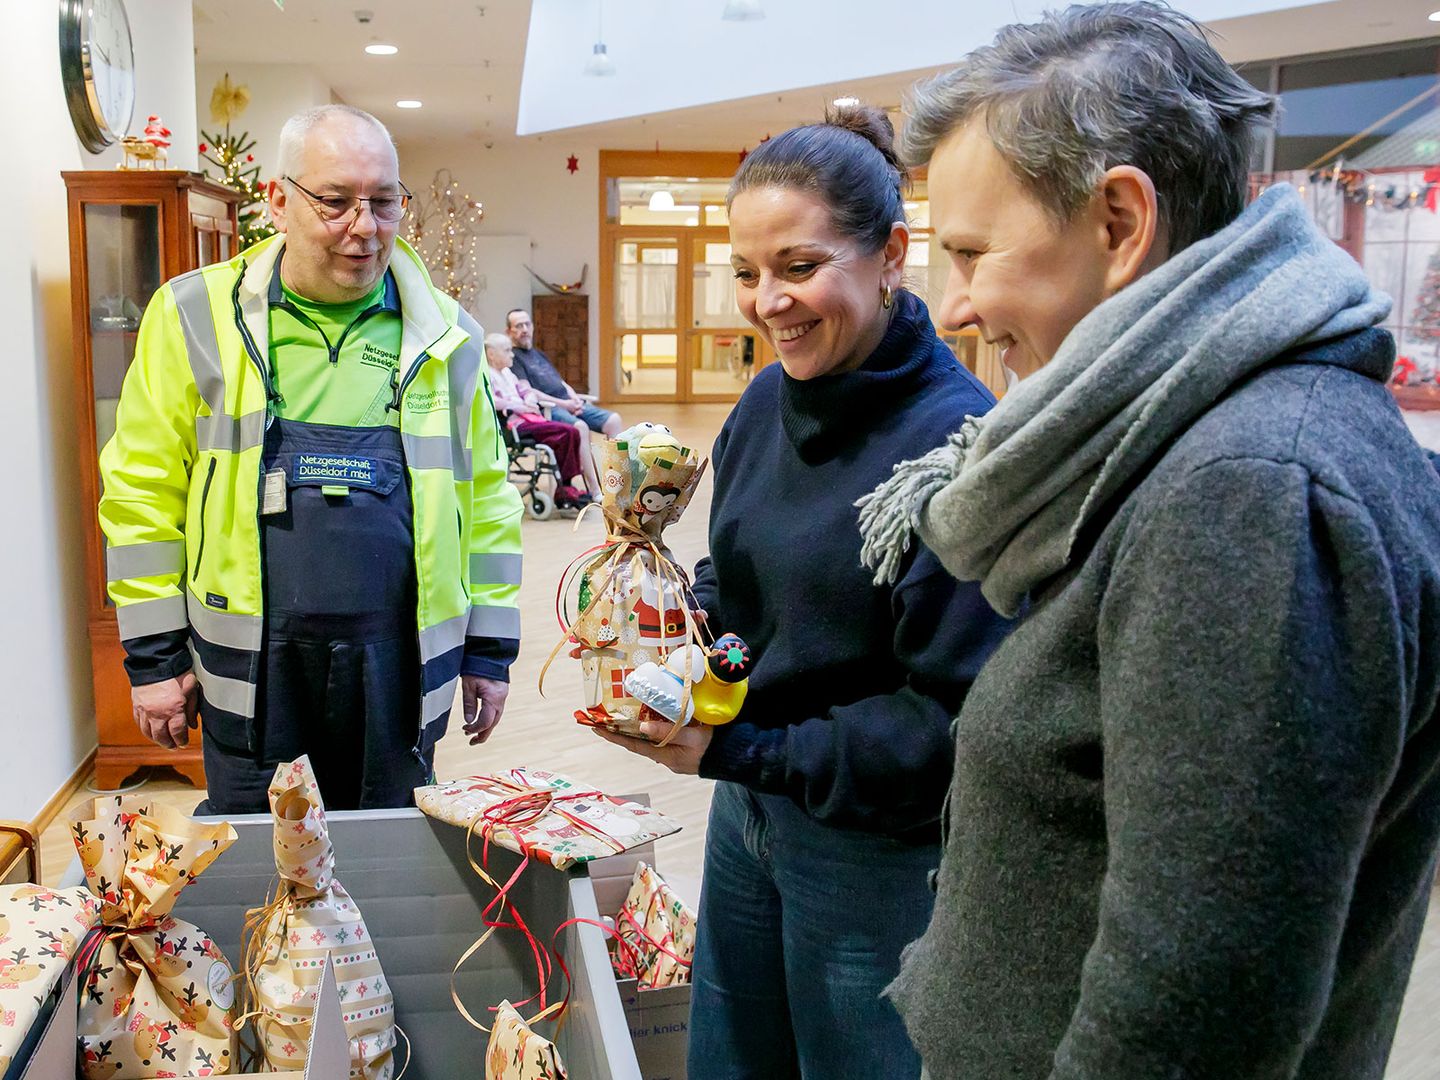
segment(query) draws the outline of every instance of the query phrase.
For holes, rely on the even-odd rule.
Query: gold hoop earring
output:
[[[882,286],[881,294],[882,308],[888,310],[893,306],[894,298],[894,290],[890,285],[886,284]]]

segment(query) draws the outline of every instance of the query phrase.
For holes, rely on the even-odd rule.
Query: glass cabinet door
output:
[[[146,203],[125,205],[86,203],[83,207],[86,250],[88,314],[97,448],[102,448],[114,434],[116,411],[124,377],[133,359],[141,317],[152,296],[162,284],[160,205]]]

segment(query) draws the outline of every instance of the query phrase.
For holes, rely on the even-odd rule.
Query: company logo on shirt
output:
[[[408,393],[404,400],[404,408],[411,413],[428,413],[446,410],[449,406],[448,388],[443,388]]]
[[[360,358],[360,362],[370,366],[374,366],[388,370],[396,370],[399,365],[399,356],[372,343],[366,341]]]
[[[295,459],[293,479],[296,484],[324,484],[329,483],[370,488],[376,487],[376,459],[353,455],[306,453],[298,453]]]

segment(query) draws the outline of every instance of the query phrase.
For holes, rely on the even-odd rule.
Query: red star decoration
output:
[[[748,154],[748,150],[743,148],[739,153],[739,162],[742,163],[744,162]]]
[[[577,156],[572,154],[567,159],[567,163],[566,168],[572,175],[578,171],[579,164]]]

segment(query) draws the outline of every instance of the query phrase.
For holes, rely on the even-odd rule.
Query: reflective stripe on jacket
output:
[[[259,514],[262,445],[272,396],[268,366],[267,287],[284,234],[268,239],[232,259],[174,278],[158,291],[146,309],[118,408],[115,434],[101,453],[101,524],[107,539],[107,576],[123,644],[188,628],[190,659],[209,703],[242,719],[254,719],[263,622]],[[446,714],[452,703],[468,637],[478,646],[519,638],[520,499],[506,479],[507,460],[489,397],[482,328],[451,299],[435,289],[417,254],[399,239],[390,265],[398,286],[403,320],[400,426],[413,501],[418,634],[422,666],[421,728]]]

